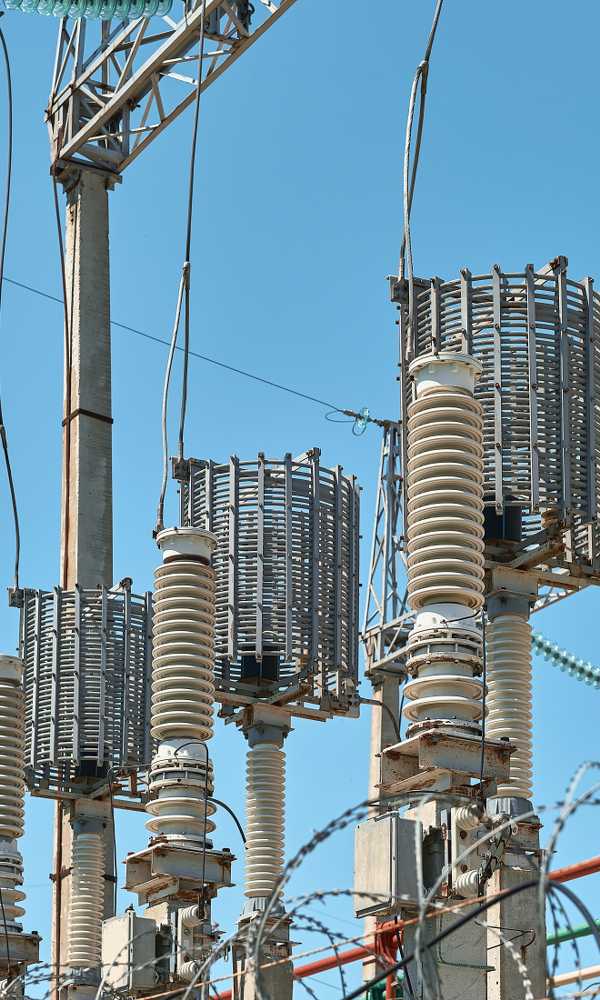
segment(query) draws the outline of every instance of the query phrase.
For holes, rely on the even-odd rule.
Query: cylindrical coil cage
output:
[[[275,461],[259,455],[257,460],[241,461],[235,456],[226,464],[195,460],[188,462],[189,477],[182,487],[181,524],[205,528],[217,535],[218,547],[213,560],[216,586],[216,678],[218,690],[236,690],[257,698],[297,686],[299,699],[326,705],[330,711],[344,713],[354,705],[357,680],[359,497],[355,479],[343,475],[341,468],[328,469],[321,466],[317,448],[302,456]]]
[[[484,498],[491,515],[510,525],[509,537],[528,547],[541,530],[557,524],[569,530],[567,562],[578,562],[600,572],[600,536],[597,525],[597,503],[600,492],[600,465],[597,460],[600,437],[600,300],[590,277],[578,282],[567,277],[567,258],[559,257],[537,272],[530,264],[521,273],[505,273],[496,265],[488,275],[473,275],[465,268],[456,281],[415,279],[410,321],[407,282],[394,283],[393,298],[400,304],[403,366],[403,419],[414,392],[407,372],[411,359],[442,350],[470,354],[481,363],[483,371],[474,391],[484,410]]]
[[[32,787],[59,790],[76,786],[83,778],[104,778],[108,771],[148,763],[150,758],[150,714],[151,612],[150,597],[131,594],[128,588],[87,590],[77,587],[73,592],[56,588],[52,591],[26,590],[21,614],[20,654],[25,663],[24,681],[26,705],[26,761],[28,780]]]

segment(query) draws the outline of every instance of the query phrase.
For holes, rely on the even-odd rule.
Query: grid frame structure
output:
[[[550,600],[600,580],[600,529],[597,516],[600,491],[600,299],[589,276],[577,282],[569,277],[567,257],[559,256],[538,271],[530,263],[520,272],[505,272],[496,264],[488,274],[473,274],[464,267],[456,280],[415,278],[412,297],[406,280],[392,279],[392,298],[400,309],[401,405],[403,420],[402,456],[406,464],[406,416],[414,389],[408,371],[411,360],[443,350],[470,354],[482,364],[482,373],[474,391],[484,410],[484,490],[486,507],[500,517],[517,507],[522,520],[520,541],[486,548],[488,562],[507,562],[521,569],[536,569]]]
[[[132,768],[149,764],[151,749],[149,729],[151,685],[151,595],[133,595],[128,586],[87,590],[78,586],[73,590],[25,590],[20,625],[20,654],[25,663],[24,680],[26,711],[26,773],[30,790],[58,796],[95,781],[102,783]]]
[[[181,491],[181,525],[205,528],[216,535],[218,543],[214,559],[216,590],[216,626],[215,633],[217,698],[236,705],[266,700],[290,706],[290,711],[309,704],[328,714],[353,714],[358,702],[359,492],[355,477],[345,476],[340,466],[332,469],[321,466],[318,448],[295,458],[270,459],[261,454],[249,462],[233,456],[224,464],[190,458]],[[277,671],[268,677],[260,665],[276,658]],[[257,678],[249,679],[246,663],[256,664]]]

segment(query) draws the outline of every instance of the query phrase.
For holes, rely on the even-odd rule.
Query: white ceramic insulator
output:
[[[455,823],[460,830],[471,831],[478,828],[482,822],[482,815],[480,810],[477,806],[471,805],[456,807],[455,814]]]
[[[285,779],[285,752],[273,744],[263,743],[250,748],[247,753],[246,792],[246,812],[245,895],[250,898],[268,896],[274,891],[283,868],[284,853]]]
[[[214,573],[211,567],[200,561],[181,556],[164,563],[155,572],[153,627],[152,708],[151,728],[152,736],[160,741],[176,738],[206,741],[213,736],[214,676]]]
[[[151,765],[150,786],[155,796],[146,803],[146,810],[151,818],[146,821],[146,828],[157,837],[165,838],[172,842],[187,842],[191,845],[204,844],[207,835],[214,831],[215,825],[211,818],[217,809],[206,797],[212,795],[214,785],[212,762],[208,758],[208,781],[206,769],[206,757],[203,746],[186,746],[186,741],[182,741],[183,749],[180,755],[173,754],[177,741],[165,747],[160,746]]]
[[[483,538],[483,431],[481,406],[467,389],[451,386],[432,386],[418,396],[408,407],[408,468],[407,475],[408,513],[407,517],[408,591],[410,606],[416,611],[428,605],[451,603],[477,610],[483,605],[484,542]]]
[[[103,839],[100,833],[89,833],[74,831],[72,844],[71,879],[71,889],[69,915],[68,964],[71,968],[95,968],[101,965],[101,952],[102,922],[104,914],[105,856]]]
[[[22,858],[14,840],[9,841],[4,840],[0,842],[0,889],[8,930],[21,929],[19,919],[26,913],[21,905],[26,896],[19,887],[23,884],[23,867]],[[0,922],[0,934],[3,926]]]
[[[532,799],[532,679],[531,656],[531,626],[526,618],[517,614],[503,614],[490,621],[486,629],[487,651],[487,699],[488,715],[486,725],[486,737],[497,740],[507,738],[517,747],[510,759],[510,778],[507,783],[498,785],[497,796]]]
[[[25,717],[24,695],[21,683],[17,679],[22,669],[21,661],[8,657],[0,657],[0,838],[8,840],[19,838],[23,832],[24,792],[24,763]],[[14,665],[11,671],[11,661]]]
[[[23,665],[21,660],[12,656],[0,655],[0,887],[7,925],[20,930],[20,925],[16,922],[25,912],[20,904],[25,898],[25,894],[20,890],[23,880],[22,858],[15,842],[23,834],[24,796],[25,791],[24,772],[25,707],[22,683]]]
[[[483,605],[484,585],[483,500],[483,432],[482,407],[472,394],[477,363],[468,357],[442,354],[417,360],[411,367],[417,387],[415,400],[408,407],[407,516],[408,588],[409,602],[418,615],[409,639],[407,662],[412,675],[405,688],[406,702],[403,715],[413,724],[446,723],[473,730],[481,717],[481,642],[474,619]]]
[[[466,898],[477,897],[479,890],[479,874],[477,870],[473,869],[459,875],[455,882],[454,888],[458,894]]]

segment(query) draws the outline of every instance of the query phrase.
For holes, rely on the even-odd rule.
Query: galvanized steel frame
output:
[[[392,297],[400,312],[403,402],[403,417],[411,394],[407,370],[411,358],[441,348],[474,353],[487,367],[478,389],[486,417],[486,500],[502,515],[512,488],[525,512],[525,534],[520,544],[486,546],[488,568],[499,562],[537,572],[540,589],[539,608],[600,580],[600,534],[597,499],[600,483],[596,450],[600,423],[598,388],[600,384],[600,298],[594,291],[591,277],[576,283],[568,277],[568,260],[559,256],[538,271],[528,264],[522,273],[507,273],[496,264],[488,275],[473,275],[463,268],[457,281],[416,279],[412,323],[408,318],[406,282],[391,279]]]
[[[132,595],[128,586],[110,589],[64,591],[57,587],[53,591],[25,590],[20,627],[20,654],[25,661],[26,733],[26,764],[30,789],[55,797],[78,793],[89,780],[88,767],[97,768],[99,784],[104,785],[109,768],[116,786],[121,772],[149,762],[151,751],[149,730],[151,650],[151,595]]]
[[[214,561],[216,577],[216,656],[217,698],[225,703],[243,705],[262,700],[285,705],[294,714],[317,714],[353,714],[357,708],[358,658],[358,488],[354,478],[345,476],[340,466],[330,469],[321,466],[319,448],[292,459],[291,453],[280,460],[268,459],[261,452],[256,460],[244,461],[233,455],[226,464],[190,459],[181,492],[181,522],[211,529],[220,539]],[[251,655],[259,662],[276,648],[280,657],[279,682],[254,684],[241,676],[241,657]]]
[[[399,423],[391,422],[384,427],[381,447],[376,504],[373,527],[369,572],[364,612],[362,637],[365,648],[367,673],[372,674],[382,667],[391,668],[398,660],[403,648],[407,632],[404,621],[407,613],[407,599],[404,566],[405,557],[404,548],[402,506],[403,480],[401,466],[401,441],[402,429]]]
[[[59,29],[51,92],[46,116],[50,135],[53,164],[58,167],[73,161],[121,174],[193,101],[196,93],[199,57],[198,40],[203,14],[202,0],[185,8],[178,22],[169,16],[163,17],[160,28],[156,27],[158,19],[139,18],[128,22],[97,22],[62,19]],[[205,51],[201,70],[203,91],[222,75],[246,51],[294,4],[295,0],[259,0],[249,22],[240,15],[237,0],[206,0],[204,9],[205,27]]]

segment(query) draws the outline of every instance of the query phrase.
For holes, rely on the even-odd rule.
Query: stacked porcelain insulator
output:
[[[22,858],[15,841],[23,835],[25,711],[22,685],[23,671],[22,661],[12,656],[0,655],[0,890],[2,894],[3,908],[8,932],[20,932],[22,928],[18,920],[25,912],[20,904],[26,897],[19,887],[23,881]]]
[[[247,837],[245,856],[245,895],[249,900],[270,896],[275,890],[283,869],[284,855],[285,771],[285,753],[275,742],[257,742],[249,748],[247,755],[246,794]]]
[[[159,743],[150,770],[150,799],[146,808],[151,817],[145,825],[155,837],[167,842],[194,847],[211,846],[206,836],[215,829],[210,817],[216,808],[207,800],[213,791],[213,774],[206,743],[213,736],[214,686],[214,575],[210,562],[216,545],[215,537],[202,529],[182,528],[162,530],[157,540],[164,559],[155,574],[153,629],[152,693],[151,734]]]
[[[405,688],[406,705],[403,714],[412,724],[408,735],[432,726],[480,732],[482,685],[480,677],[482,662],[481,632],[478,619],[483,603],[484,584],[483,527],[483,441],[482,410],[472,391],[481,366],[471,357],[446,351],[416,359],[409,368],[415,387],[414,398],[408,409],[407,510],[408,597],[417,618],[407,646],[407,665],[411,678]]]

